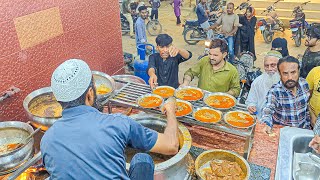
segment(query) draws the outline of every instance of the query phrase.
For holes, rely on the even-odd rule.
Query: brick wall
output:
[[[50,82],[51,74],[58,65],[64,61],[71,58],[79,58],[85,60],[93,70],[105,72],[110,75],[123,72],[122,68],[123,66],[118,0],[1,0],[0,5],[0,90],[1,93],[11,86],[21,88],[20,92],[0,103],[0,121],[13,120],[27,121],[27,120],[22,104],[25,97],[31,92],[42,87],[50,86]]]

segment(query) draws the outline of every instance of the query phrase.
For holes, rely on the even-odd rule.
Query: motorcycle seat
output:
[[[197,20],[187,20],[185,24],[191,26],[199,26],[199,24]]]

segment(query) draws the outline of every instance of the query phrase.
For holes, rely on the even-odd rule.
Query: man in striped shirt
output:
[[[287,56],[280,59],[277,65],[278,70],[280,74],[280,81],[276,84],[272,86],[267,95],[267,100],[265,108],[263,110],[262,115],[261,122],[265,123],[264,131],[267,133],[271,133],[271,131],[273,124],[278,124],[288,126],[292,126],[302,128],[310,128],[310,115],[308,109],[308,102],[310,95],[309,88],[308,84],[305,79],[299,77],[299,70],[300,68],[299,61],[295,58],[291,56]]]
[[[309,144],[309,147],[313,148],[319,155],[320,153],[320,115],[319,113],[315,126],[313,130],[315,135],[315,136],[311,141]]]

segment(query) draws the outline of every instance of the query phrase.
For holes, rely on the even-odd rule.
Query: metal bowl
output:
[[[174,96],[180,99],[181,98],[177,97],[177,93],[182,90],[187,89],[194,89],[200,91],[202,94],[201,98],[194,100],[187,100],[190,101],[197,101],[201,99],[202,99],[204,94],[202,89],[195,87],[189,86],[185,86],[183,87],[179,87],[179,88],[175,90]]]
[[[115,89],[115,83],[114,79],[110,76],[102,72],[96,71],[92,71],[93,76],[95,84],[96,89],[98,89],[100,85],[101,86],[106,86],[106,87],[111,89],[111,91],[105,94],[101,95],[98,95],[97,93],[97,99],[98,101],[102,101],[106,99],[112,95]]]
[[[110,76],[114,79],[119,81],[128,82],[133,82],[137,83],[146,84],[146,82],[142,79],[139,77],[132,75],[113,75],[115,76]],[[116,90],[117,90],[121,89],[124,85],[123,83],[117,82],[116,83]]]
[[[12,172],[18,168],[21,165],[33,156],[33,148],[34,140],[32,137],[31,140],[27,143],[11,151],[0,154],[0,176]],[[0,122],[0,146],[6,145],[9,144],[19,143],[20,142],[26,138],[34,131],[32,127],[28,124],[23,122],[17,121],[7,121],[5,122]]]
[[[225,123],[226,123],[231,126],[236,128],[240,128],[244,129],[245,128],[249,128],[255,125],[256,123],[256,118],[253,116],[248,113],[250,112],[240,111],[242,110],[237,110],[235,111],[230,111],[224,114],[223,118],[224,118]],[[227,119],[227,115],[231,113],[234,113],[232,112],[237,112],[246,113],[244,114],[248,115],[253,118],[253,122],[254,121],[252,125],[244,127],[241,127],[235,126],[229,123],[226,119]]]
[[[137,103],[140,107],[148,109],[153,108],[157,108],[155,107],[151,107],[149,108],[141,106],[139,102],[140,102],[140,100],[146,97],[156,97],[160,99],[162,100],[160,101],[162,101],[160,105],[156,107],[160,107],[163,103],[164,102],[162,97],[158,95],[149,93],[150,94],[146,94],[141,96],[137,99]]]
[[[222,112],[218,110],[213,109],[208,107],[200,107],[202,108],[198,108],[193,111],[193,118],[198,121],[202,123],[214,124],[220,122],[222,118]],[[216,122],[204,122],[196,119],[195,114],[197,111],[202,110],[204,109],[213,110],[217,112],[218,114],[219,112],[220,117],[218,121]]]
[[[320,174],[320,165],[315,164],[313,163],[303,162],[299,162],[299,169],[295,172],[294,176],[294,180],[319,180]]]
[[[24,109],[32,122],[30,123],[37,128],[41,126],[42,126],[41,129],[45,131],[51,126],[52,126],[54,122],[58,120],[61,117],[42,117],[32,114],[29,108],[29,107],[38,105],[51,103],[55,102],[58,103],[55,98],[50,87],[46,87],[39,89],[32,92],[28,95],[26,97],[23,102],[23,105]]]
[[[233,96],[226,93],[216,92],[212,93],[206,93],[203,99],[204,103],[209,106],[215,109],[224,110],[228,110],[236,106],[236,102],[237,102],[235,98],[234,96],[233,98]],[[213,96],[217,96],[215,95],[221,95],[226,96],[232,99],[233,99],[234,103],[235,102],[234,106],[233,106],[229,108],[216,108],[209,105],[206,101],[209,97]]]
[[[249,179],[250,173],[250,167],[247,161],[242,157],[235,153],[231,151],[218,149],[214,149],[216,150],[211,150],[205,151],[199,155],[196,159],[195,164],[195,168],[197,176],[201,179],[204,180],[206,179],[204,175],[204,173],[209,167],[210,169],[210,161],[215,160],[227,160],[233,162],[235,162],[239,164],[242,170],[245,174],[245,180]]]
[[[175,91],[175,88],[174,88],[170,86],[158,86],[154,89],[153,88],[152,94],[153,92],[155,95],[154,91],[161,88],[167,88],[172,90]],[[162,98],[167,98],[172,97],[170,96],[168,97],[164,97]],[[174,92],[173,95],[172,96],[174,96]],[[158,95],[158,94],[157,93],[157,95]]]
[[[190,107],[191,107],[191,111],[187,114],[180,116],[175,115],[177,116],[175,117],[181,117],[186,116],[192,113],[193,109],[193,107],[191,103],[190,102],[178,99],[177,98],[176,102],[182,102],[186,104]]]

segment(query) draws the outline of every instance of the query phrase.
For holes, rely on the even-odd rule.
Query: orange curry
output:
[[[177,92],[176,97],[177,95],[177,98],[184,100],[191,101],[195,101],[201,99],[203,97],[203,93],[200,91],[196,89],[188,88],[190,89],[183,89]]]
[[[196,120],[207,123],[215,123],[219,121],[220,121],[221,117],[220,113],[215,110],[211,109],[201,109],[196,112],[195,112],[194,116]]]
[[[187,115],[192,112],[192,107],[188,104],[184,102],[177,102],[176,105],[176,116],[183,116]]]
[[[248,127],[254,124],[254,118],[249,114],[242,112],[232,112],[227,115],[225,120],[230,124],[233,126],[237,127],[244,128]]]
[[[165,87],[157,87],[153,92],[153,93],[158,95],[164,98],[168,98],[174,95],[174,92],[175,90],[171,88]]]
[[[38,106],[29,107],[30,112],[34,115],[36,116],[43,117],[56,117],[54,118],[61,117],[62,115],[62,106],[56,101],[50,101],[52,102],[48,102],[41,104],[36,105]]]
[[[96,88],[97,95],[101,95],[108,94],[110,91],[111,93],[111,88],[107,87],[105,84],[101,84],[98,88],[97,86],[97,90]]]
[[[152,108],[159,107],[162,103],[162,99],[159,98],[154,96],[148,96],[146,97],[145,97],[139,100],[139,102],[138,102],[141,107],[146,108]]]
[[[206,103],[210,106],[214,108],[225,108],[227,109],[233,107],[236,103],[233,99],[227,96],[221,95],[213,95],[211,96],[206,99]]]

